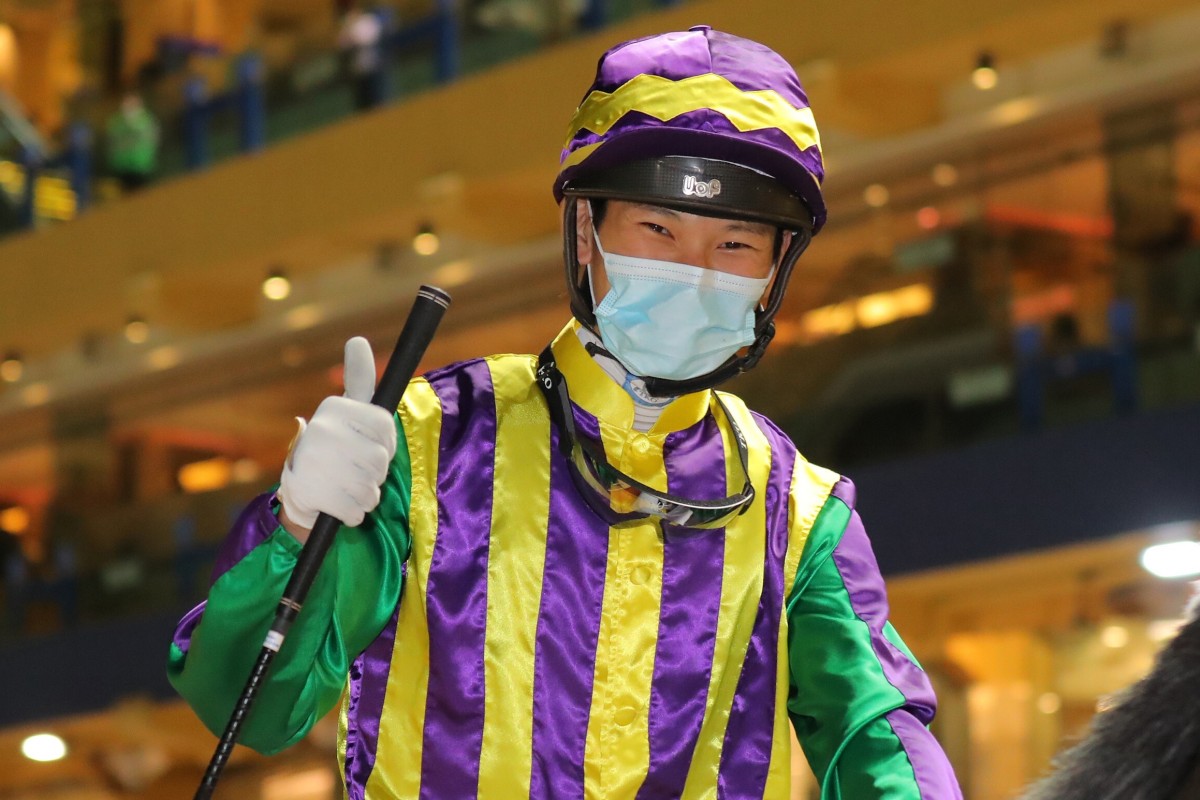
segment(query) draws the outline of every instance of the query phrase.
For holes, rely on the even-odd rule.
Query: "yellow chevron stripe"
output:
[[[801,150],[820,145],[820,137],[811,108],[798,109],[774,90],[743,91],[724,77],[710,73],[677,81],[655,75],[642,74],[630,80],[613,92],[592,91],[578,108],[569,125],[565,148],[582,129],[603,135],[628,113],[635,111],[666,121],[685,113],[708,108],[725,116],[740,132],[776,128],[787,135]],[[564,167],[580,163],[598,144],[581,148],[570,155],[564,163]]]
[[[378,741],[375,766],[365,788],[368,797],[418,797],[420,792],[422,748],[429,668],[429,636],[426,609],[427,580],[438,529],[438,504],[436,495],[441,419],[440,401],[426,379],[417,379],[409,385],[398,410],[406,434],[412,466],[412,492],[410,512],[410,530],[421,533],[414,536],[398,618],[394,651],[387,681],[386,696],[379,729],[388,733]]]
[[[497,425],[491,527],[488,557],[486,641],[484,647],[485,706],[477,800],[497,800],[528,795],[532,761],[535,643],[545,558],[550,498],[550,448],[528,446],[529,442],[548,442],[549,416],[521,412],[540,391],[534,377],[534,360],[507,357],[487,360],[496,399]]]

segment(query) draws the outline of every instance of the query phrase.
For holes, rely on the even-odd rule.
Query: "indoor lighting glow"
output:
[[[860,326],[864,328],[878,327],[898,320],[927,314],[933,309],[934,298],[932,290],[929,286],[922,284],[914,284],[909,286],[865,296],[857,302],[857,319]]]
[[[289,280],[281,270],[272,270],[262,284],[262,291],[265,296],[272,300],[281,300],[289,296],[291,289],[291,284]]]
[[[1178,541],[1148,546],[1142,553],[1139,560],[1144,569],[1159,578],[1180,578],[1200,575],[1200,543],[1193,541]]]
[[[67,750],[64,740],[54,734],[42,733],[27,737],[21,744],[21,752],[28,759],[41,762],[50,762],[59,760],[65,757]]]
[[[1043,103],[1035,98],[1023,97],[1013,99],[995,106],[988,113],[989,120],[1000,126],[1009,126],[1021,124],[1035,116]]]
[[[804,314],[801,319],[801,327],[808,336],[815,339],[845,334],[855,329],[856,325],[855,307],[853,302],[845,302],[814,309]]]
[[[15,353],[8,353],[0,364],[0,378],[9,383],[13,383],[19,380],[22,376],[24,368],[23,362],[20,356]]]
[[[979,55],[976,66],[972,74],[972,80],[975,86],[981,90],[989,90],[994,88],[998,82],[998,76],[994,64],[994,57],[989,53],[984,52]]]
[[[141,344],[146,342],[149,337],[149,327],[145,320],[137,316],[130,318],[126,324],[124,332],[126,339],[130,342],[136,344]]]
[[[1154,642],[1161,644],[1174,638],[1179,632],[1182,627],[1186,624],[1187,620],[1183,618],[1176,619],[1163,619],[1150,621],[1147,626],[1147,635]]]
[[[890,195],[888,190],[884,185],[876,183],[865,188],[863,197],[868,206],[875,208],[881,208],[889,203]]]
[[[259,479],[262,474],[262,468],[257,462],[248,457],[243,457],[233,462],[231,469],[231,477],[234,482],[239,483],[248,483]]]
[[[177,365],[181,360],[181,354],[177,347],[167,345],[155,349],[147,355],[146,360],[150,367],[159,370],[168,369]]]
[[[949,163],[939,163],[933,169],[931,175],[933,182],[938,186],[944,188],[948,188],[956,184],[958,180],[958,169]]]
[[[30,523],[30,515],[27,509],[20,506],[13,506],[0,512],[0,528],[11,534],[18,535],[24,533],[27,529]]]
[[[434,254],[440,249],[440,239],[430,224],[423,224],[419,229],[412,242],[414,251],[423,256],[429,256]]]
[[[299,330],[312,327],[321,321],[324,315],[319,305],[315,303],[309,303],[289,310],[285,317],[285,323],[289,329]]]
[[[1046,692],[1039,696],[1037,703],[1037,707],[1040,712],[1047,715],[1052,715],[1058,712],[1061,707],[1061,699],[1059,695],[1053,692]]]
[[[187,464],[180,468],[177,477],[180,486],[186,493],[196,493],[216,490],[223,488],[229,484],[234,469],[229,459],[222,457],[216,457]]]
[[[1119,649],[1127,645],[1129,641],[1129,634],[1127,629],[1120,625],[1109,625],[1102,630],[1100,636],[1101,641],[1104,646],[1111,649]]]
[[[49,401],[51,394],[49,386],[46,383],[41,382],[28,385],[22,392],[22,400],[28,406],[37,406],[42,405]]]
[[[936,207],[928,206],[919,210],[917,214],[917,220],[918,226],[924,230],[932,230],[937,228],[941,221],[940,213]]]
[[[431,277],[435,285],[448,288],[453,288],[468,282],[474,275],[474,267],[469,260],[460,259],[445,264],[435,270]]]

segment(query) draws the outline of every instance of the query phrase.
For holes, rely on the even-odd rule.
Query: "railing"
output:
[[[883,346],[877,341],[823,343],[796,353],[808,370],[827,368],[832,376],[856,373],[840,392],[815,399],[782,415],[780,422],[808,458],[836,469],[847,469],[977,444],[984,441],[1038,434],[1044,430],[1200,403],[1200,318],[1193,322],[1195,332],[1173,338],[1135,339],[1132,303],[1118,298],[1109,308],[1110,338],[1103,345],[1056,341],[1031,324],[1008,329],[978,323],[963,327],[940,327],[935,315],[908,323],[908,335],[893,330],[894,340]],[[876,332],[864,331],[864,341]],[[775,366],[785,373],[791,366]]]
[[[150,104],[162,119],[164,136],[155,181],[206,167],[225,158],[262,149],[270,143],[324,126],[355,113],[351,81],[338,66],[339,52],[329,51],[298,61],[285,71],[269,75],[260,56],[252,51],[232,58],[229,86],[214,87],[200,74],[161,80],[149,90]],[[384,10],[379,12],[385,33],[377,46],[383,66],[379,83],[380,101],[387,102],[448,83],[465,74],[481,71],[538,49],[546,43],[530,32],[466,30],[455,0],[436,0],[431,14],[397,26]],[[66,143],[54,154],[11,104],[0,98],[0,119],[8,117],[22,124],[25,135],[0,162],[0,184],[16,220],[6,227],[0,213],[0,232],[71,219],[84,210],[97,194],[92,183],[106,172],[94,166],[93,150],[98,138],[91,124],[78,119],[67,127]],[[633,15],[679,4],[680,0],[588,0],[574,30],[589,32]]]
[[[245,485],[203,494],[169,496],[156,501],[92,511],[61,514],[50,541],[48,555],[38,564],[29,563],[20,553],[10,553],[0,565],[0,641],[155,610],[185,609],[202,599],[207,592],[209,578],[222,537],[250,498],[267,486]],[[97,543],[109,543],[102,550]]]
[[[1135,346],[1129,304],[1119,301],[1112,306],[1113,341],[1108,347],[1044,347],[1028,326],[1009,334],[976,328],[946,329],[934,319],[912,321],[914,327],[881,360],[875,347],[848,345],[858,359],[832,350],[834,342],[793,351],[809,368],[821,363],[823,349],[868,383],[899,383],[899,391],[859,404],[840,395],[834,406],[814,405],[798,408],[778,418],[809,459],[840,470],[958,448],[990,440],[1013,439],[1042,429],[1200,404],[1200,348],[1190,340],[1150,340]],[[176,494],[150,503],[98,510],[74,521],[74,529],[56,533],[59,540],[109,543],[103,552],[82,553],[60,546],[37,575],[11,558],[0,585],[0,639],[155,610],[183,609],[203,598],[219,543],[246,500],[266,486],[246,485],[201,495]],[[924,380],[908,374],[923,361],[944,363]],[[957,377],[975,371],[975,385],[951,388]],[[776,360],[763,369],[786,371]],[[872,363],[884,364],[890,372],[872,368]]]

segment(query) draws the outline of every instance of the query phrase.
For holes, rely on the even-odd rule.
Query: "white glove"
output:
[[[380,489],[397,446],[397,436],[392,413],[369,402],[375,387],[375,364],[370,345],[362,336],[346,341],[344,363],[345,397],[331,396],[322,401],[309,423],[298,417],[300,430],[283,471],[278,495],[287,518],[298,526],[311,529],[319,512],[328,513],[350,527],[360,525],[365,514],[375,508],[380,500]]]

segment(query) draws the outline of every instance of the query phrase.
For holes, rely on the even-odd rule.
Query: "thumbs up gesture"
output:
[[[375,363],[370,344],[363,337],[355,337],[346,342],[344,361],[344,396],[331,396],[322,401],[309,423],[298,418],[300,429],[284,468],[278,493],[282,508],[281,518],[288,531],[304,542],[320,511],[329,514],[349,526],[357,526],[380,501],[380,489],[397,446],[397,436],[392,413],[370,403],[375,384]]]

